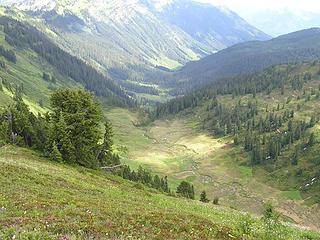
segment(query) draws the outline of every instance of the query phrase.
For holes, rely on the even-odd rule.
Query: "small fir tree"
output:
[[[210,202],[209,201],[208,197],[207,199],[206,191],[202,191],[200,195],[200,201],[206,203]]]
[[[56,143],[54,143],[52,149],[50,156],[51,160],[61,163],[62,161],[62,156],[58,148]]]

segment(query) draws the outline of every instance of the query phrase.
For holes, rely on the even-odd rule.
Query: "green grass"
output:
[[[17,62],[13,63],[6,60],[2,57],[0,57],[6,64],[6,69],[0,69],[0,78],[5,80],[14,86],[23,86],[24,99],[34,112],[42,112],[46,110],[39,106],[39,102],[41,99],[45,107],[48,107],[49,103],[49,97],[52,92],[52,89],[56,89],[62,87],[81,87],[79,84],[72,80],[59,74],[54,68],[35,53],[35,52],[28,49],[14,49],[14,51],[17,57]],[[6,90],[0,94],[0,107],[3,107],[10,103],[10,98],[12,95],[12,91]],[[57,84],[52,84],[44,81],[42,77],[44,71],[51,74],[50,75],[55,76],[57,80]],[[2,45],[8,49],[12,49],[10,45],[6,43],[4,31],[0,30],[0,45]]]
[[[302,200],[302,197],[299,191],[295,190],[291,190],[293,191],[286,191],[282,192],[282,196],[288,199],[293,200]]]
[[[92,170],[55,163],[43,158],[33,151],[10,146],[0,148],[0,239],[125,239],[240,239],[243,233],[242,228],[242,223],[245,218],[243,214],[226,208],[179,198],[169,197],[140,185],[126,181],[118,177],[96,170]],[[285,234],[283,239],[318,239],[319,235],[315,233],[303,231],[293,228],[281,227],[281,234]],[[263,223],[259,219],[254,219],[251,228],[255,230],[245,239],[263,239],[265,232]]]
[[[141,117],[139,113],[117,108],[106,110],[106,116],[112,121],[114,128],[116,149],[120,154],[124,162],[135,168],[141,165],[162,176],[168,175],[173,190],[183,180],[187,180],[195,185],[197,200],[202,190],[206,190],[209,199],[220,198],[220,205],[227,206],[243,211],[247,211],[256,214],[261,214],[264,203],[270,201],[289,219],[296,223],[318,229],[320,221],[318,212],[306,210],[302,205],[302,201],[294,202],[288,202],[288,198],[281,196],[283,190],[269,186],[263,178],[267,173],[261,168],[247,166],[249,155],[243,150],[241,146],[235,147],[230,138],[216,138],[198,130],[197,119],[199,115],[188,114],[184,113],[178,116],[156,121],[145,126],[137,126]],[[295,213],[299,218],[291,219],[291,212]],[[307,220],[310,218],[318,219],[312,223]],[[318,189],[314,189],[315,194]]]
[[[251,178],[253,175],[253,169],[249,167],[243,166],[239,166],[239,169],[241,173],[242,173],[244,177],[249,178]]]

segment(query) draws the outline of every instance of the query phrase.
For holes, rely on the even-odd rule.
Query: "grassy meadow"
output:
[[[270,239],[270,235],[274,239],[319,239],[320,236],[314,233],[283,225],[273,226],[272,235],[268,229],[272,227],[257,218],[252,218],[244,214],[224,207],[211,204],[204,204],[196,201],[166,196],[161,193],[138,184],[132,183],[115,176],[107,174],[101,171],[69,166],[52,162],[43,158],[37,153],[30,150],[9,146],[5,146],[0,149],[0,239],[35,239],[39,240],[52,239],[207,239]]]

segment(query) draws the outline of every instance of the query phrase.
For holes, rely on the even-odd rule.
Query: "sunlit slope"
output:
[[[33,106],[40,105],[41,108],[48,106],[48,99],[51,93],[59,88],[82,87],[107,100],[108,105],[116,105],[129,106],[125,103],[134,106],[134,97],[128,96],[126,92],[112,80],[84,62],[60,48],[42,33],[35,28],[24,22],[19,20],[15,20],[9,16],[8,13],[0,13],[0,45],[2,49],[1,60],[0,76],[2,79],[3,91],[2,95],[12,96],[18,90],[25,98],[28,104]],[[10,51],[14,56],[14,60],[10,59],[5,53]],[[0,104],[7,104],[7,101],[3,100]]]
[[[131,183],[114,176],[97,171],[54,163],[40,157],[37,153],[20,148],[5,146],[0,149],[0,182],[1,186],[0,199],[1,206],[0,219],[0,239],[62,239],[86,239],[90,238],[107,239],[239,239],[243,232],[241,222],[248,218],[232,210],[203,204],[197,201],[187,200],[166,196],[153,190],[147,189],[140,185]],[[315,233],[302,232],[286,228],[285,239],[317,239]],[[255,221],[250,225],[254,230],[248,239],[261,239],[264,235],[261,221]]]
[[[5,33],[0,29],[0,45],[4,46],[7,49],[12,49],[17,57],[17,62],[15,63],[9,61],[1,56],[0,58],[6,65],[0,69],[0,76],[2,80],[3,89],[0,93],[1,98],[0,103],[1,106],[5,106],[10,103],[11,99],[16,87],[22,87],[24,95],[25,101],[31,106],[33,110],[41,111],[42,107],[48,106],[48,99],[53,90],[62,87],[81,87],[81,85],[69,78],[63,76],[43,59],[30,49],[16,49],[9,45],[5,40]],[[56,77],[56,83],[52,83],[44,80],[43,75],[44,72],[48,73]]]

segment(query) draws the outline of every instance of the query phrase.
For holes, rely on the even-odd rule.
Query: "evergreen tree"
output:
[[[94,168],[98,166],[98,158],[100,133],[99,124],[102,114],[100,107],[94,100],[91,94],[83,90],[70,90],[60,90],[54,93],[51,98],[51,105],[53,110],[52,117],[53,121],[59,121],[62,115],[66,126],[66,131],[63,135],[68,137],[67,139],[61,136],[56,140],[59,145],[64,138],[68,143],[68,152],[72,152],[76,163],[88,167]]]
[[[185,181],[182,181],[177,188],[177,189],[176,193],[181,196],[184,197],[192,199],[194,199],[194,190],[193,185],[192,185],[189,183]]]
[[[155,175],[154,178],[153,183],[153,187],[157,189],[160,189],[161,187],[161,181],[158,175]]]
[[[298,164],[299,152],[299,148],[298,145],[295,149],[294,153],[292,157],[291,163],[293,164],[291,165],[297,165]]]
[[[311,133],[309,137],[308,144],[309,146],[313,146],[315,143],[315,134],[313,133]]]
[[[202,191],[200,195],[200,201],[205,203],[209,203],[207,202],[211,201],[207,198],[206,191]]]
[[[100,165],[116,165],[120,162],[115,158],[117,157],[112,154],[113,139],[112,141],[113,133],[111,123],[107,120],[105,123],[105,132],[102,146],[101,147],[100,154],[99,152],[98,158],[100,162]]]
[[[56,144],[57,143],[54,143],[52,149],[50,156],[51,160],[58,162],[60,162],[61,164],[62,160],[62,156]]]
[[[54,122],[53,123],[53,130],[51,133],[51,138],[50,136],[51,144],[56,141],[59,150],[61,153],[64,161],[71,164],[76,162],[75,155],[75,149],[73,145],[72,145],[70,133],[68,130],[68,128],[63,115],[62,113],[59,114],[52,118]]]

